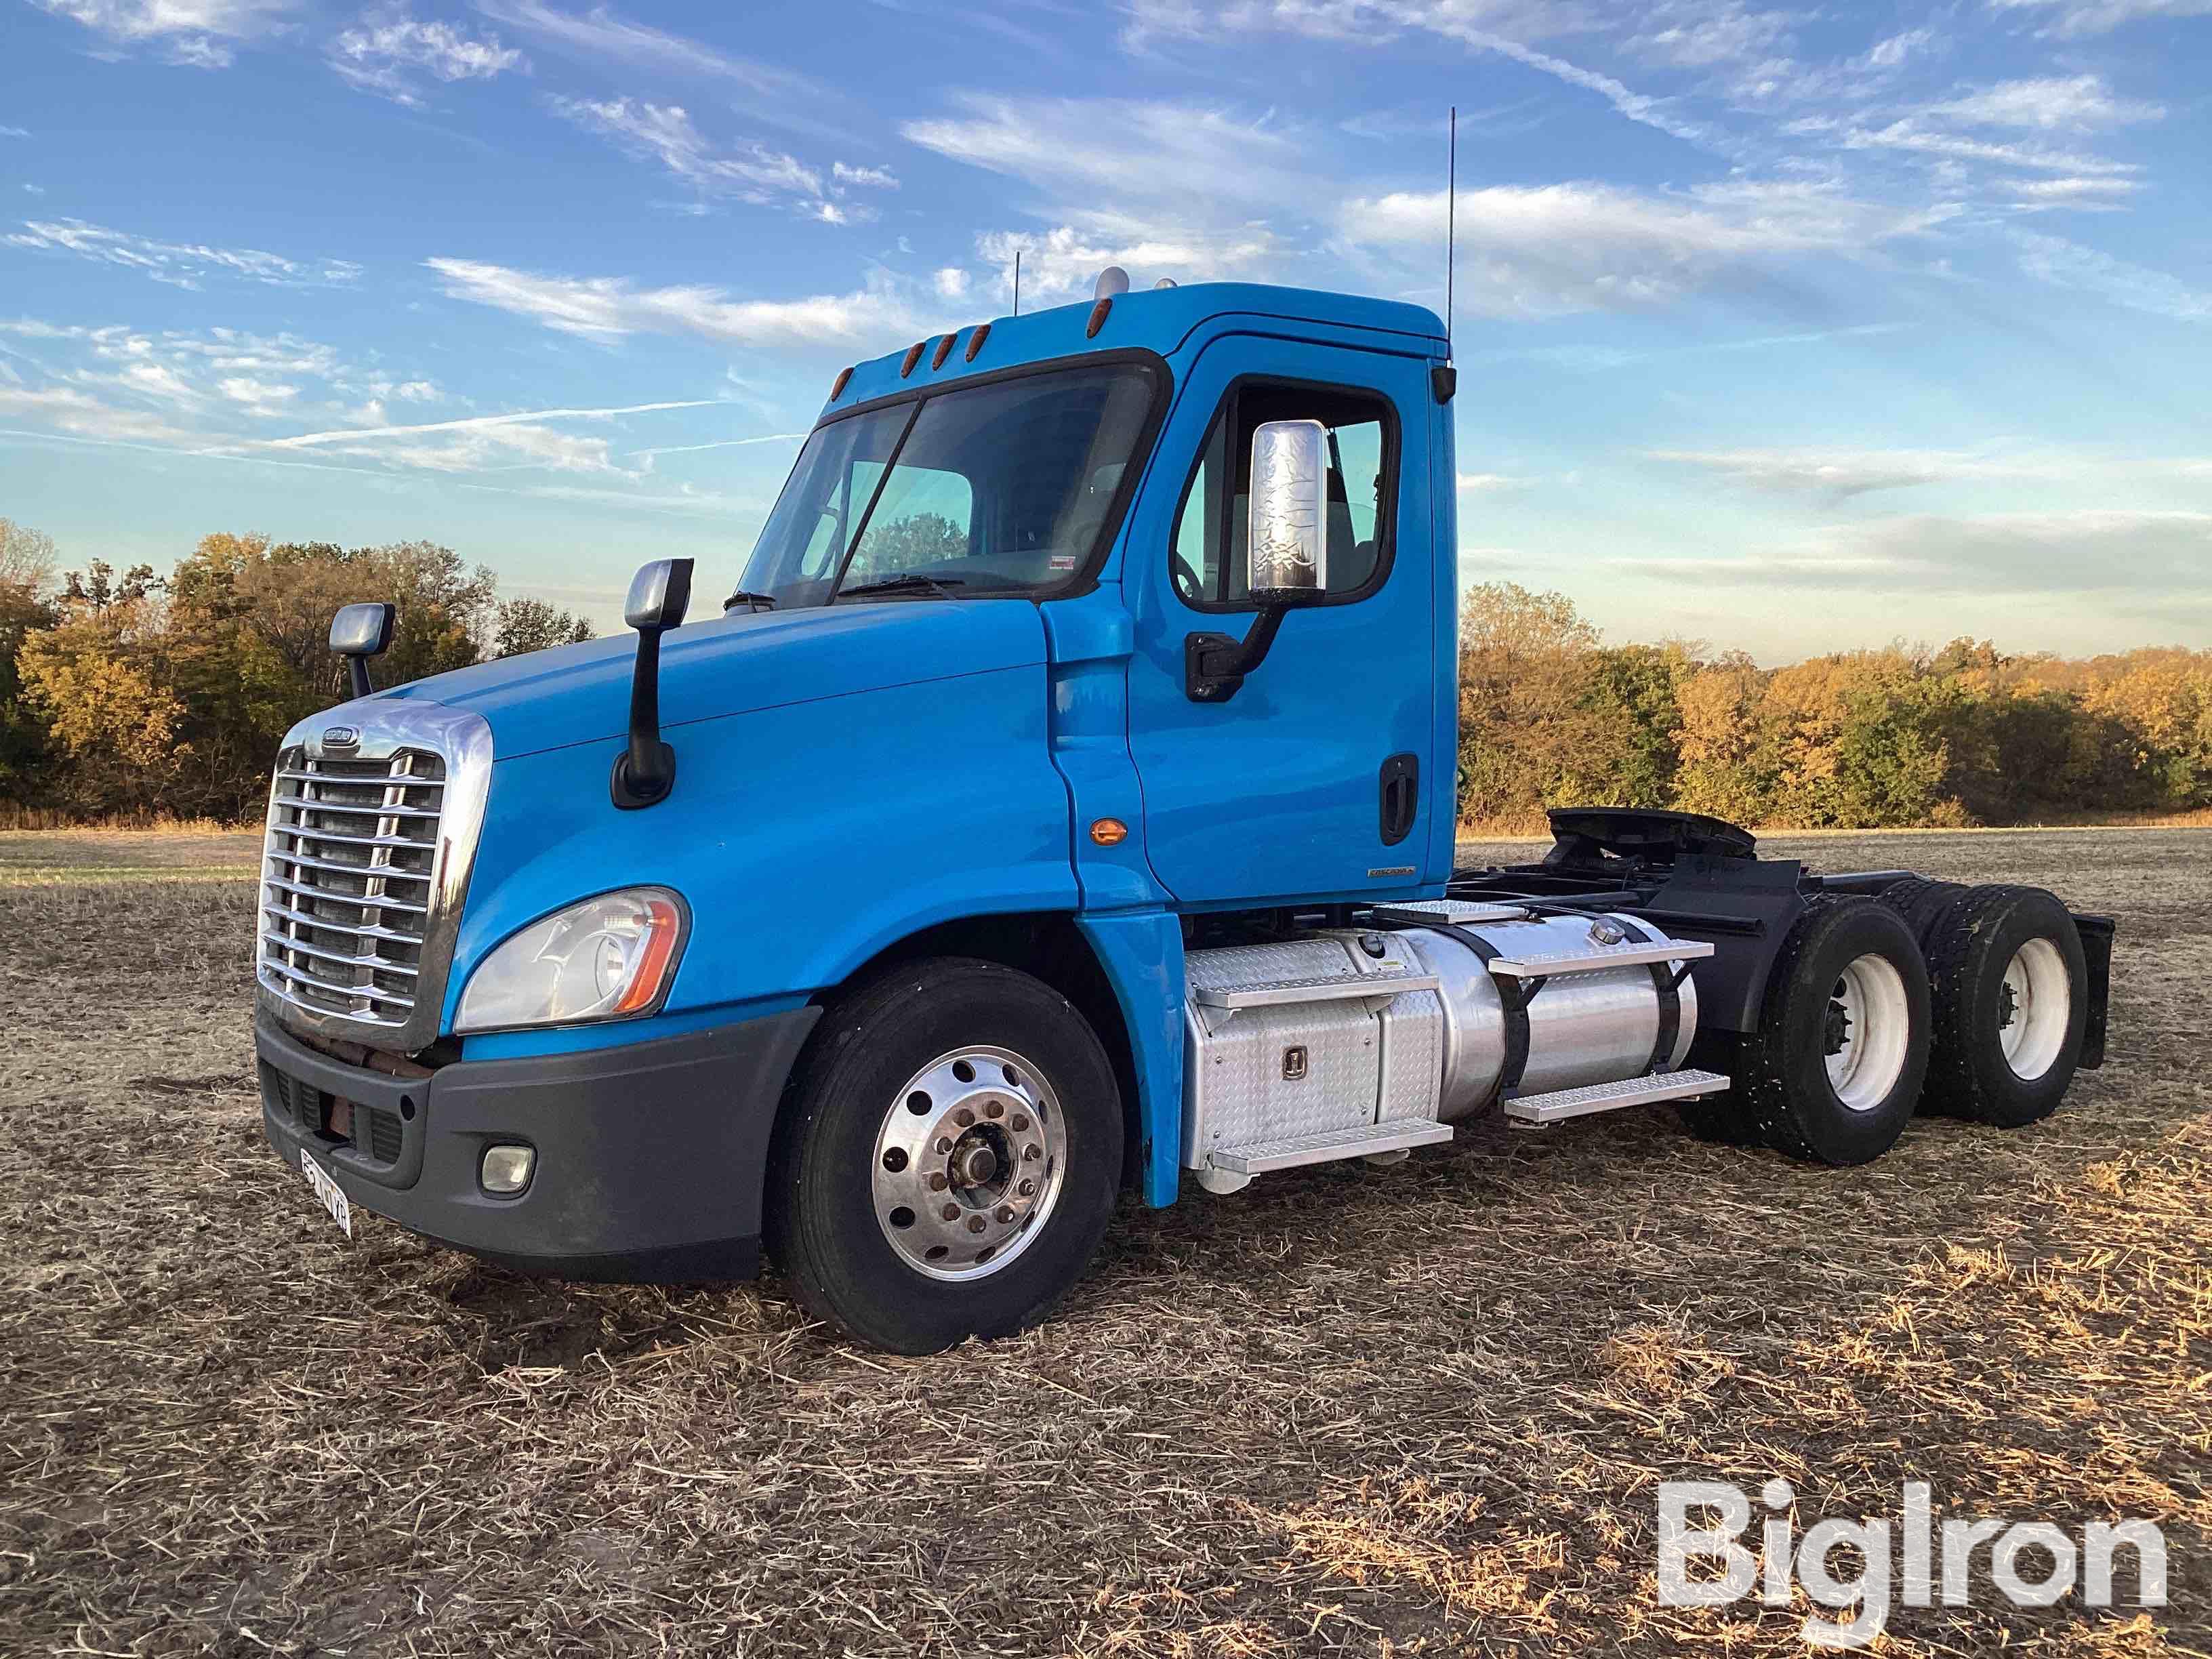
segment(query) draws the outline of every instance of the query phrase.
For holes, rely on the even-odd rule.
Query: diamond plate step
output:
[[[1731,1081],[1725,1074],[1686,1069],[1547,1093],[1510,1097],[1504,1102],[1504,1111],[1510,1120],[1533,1126],[1547,1125],[1583,1115],[1637,1105],[1684,1099],[1726,1091]]]
[[[1376,920],[1413,926],[1467,925],[1525,921],[1530,913],[1525,905],[1447,899],[1430,901],[1414,901],[1376,906],[1370,913]]]
[[[1289,979],[1233,988],[1200,988],[1190,992],[1191,1000],[1202,1006],[1230,1011],[1257,1007],[1353,1000],[1371,1000],[1377,1007],[1407,992],[1438,989],[1439,979],[1433,974],[1366,974],[1350,972],[1340,975]]]
[[[1487,964],[1491,975],[1520,979],[1538,978],[1649,964],[1684,962],[1711,957],[1716,947],[1708,942],[1674,939],[1658,944],[1631,942],[1613,945],[1594,945],[1571,951],[1497,957]]]
[[[1395,1151],[1450,1140],[1455,1132],[1451,1125],[1431,1121],[1399,1121],[1381,1124],[1366,1124],[1296,1138],[1258,1143],[1242,1147],[1211,1150],[1207,1160],[1213,1168],[1248,1176],[1304,1165]]]

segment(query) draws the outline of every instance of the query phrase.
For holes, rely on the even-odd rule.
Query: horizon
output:
[[[1564,592],[1612,643],[1698,638],[1773,665],[1897,641],[1987,639],[2021,656],[2212,646],[2212,441],[2200,410],[2212,359],[2210,0],[1972,0],[1824,14],[1719,0],[1259,0],[1228,8],[878,0],[825,30],[818,9],[566,7],[544,0],[336,6],[303,0],[1,0],[23,77],[0,134],[0,512],[54,536],[64,563],[171,566],[210,531],[362,544],[424,538],[612,632],[630,571],[647,556],[697,557],[702,593],[727,590],[837,369],[1006,311],[1012,252],[1024,251],[1024,310],[1085,298],[1097,270],[1352,289],[1443,308],[1444,109],[1460,106],[1456,344],[1461,579]]]

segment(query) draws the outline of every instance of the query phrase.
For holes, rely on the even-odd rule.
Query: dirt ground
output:
[[[1885,1652],[2148,1655],[2212,1650],[2212,1135],[2203,1065],[2212,959],[2212,833],[2068,831],[1773,842],[1826,868],[1911,866],[1948,876],[2039,882],[2121,919],[2111,1058],[2046,1124],[2008,1134],[1925,1118],[1878,1164],[1835,1172],[1694,1141],[1663,1109],[1523,1133],[1482,1127],[1394,1170],[1323,1166],[1156,1213],[1127,1203],[1090,1278],[1049,1325],[1020,1339],[915,1361],[854,1351],[804,1323],[771,1285],[650,1290],[526,1283],[367,1218],[349,1247],[262,1142],[251,1074],[252,838],[0,836],[0,966],[9,1035],[0,1146],[0,1653],[550,1653],[1265,1655],[1560,1651],[1798,1653],[1807,1607],[1668,1609],[1654,1600],[1655,1483],[1680,1477],[1792,1483],[1795,1522],[1898,1514],[1902,1481],[1929,1481],[1938,1516],[2155,1520],[2167,1539],[2170,1606],[2012,1607],[1978,1574],[1968,1606],[1897,1610]]]

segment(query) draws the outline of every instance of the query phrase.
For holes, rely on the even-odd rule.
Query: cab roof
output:
[[[1093,333],[1090,327],[1099,301],[1085,301],[965,325],[948,336],[936,333],[883,356],[859,363],[840,375],[821,419],[885,396],[954,381],[1030,362],[1094,353],[1142,349],[1169,356],[1199,325],[1224,315],[1253,316],[1394,336],[1397,343],[1442,357],[1449,351],[1443,325],[1433,312],[1416,305],[1346,294],[1245,283],[1206,283],[1127,292],[1113,298]]]

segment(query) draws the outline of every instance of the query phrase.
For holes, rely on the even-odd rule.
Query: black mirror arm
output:
[[[658,688],[660,632],[659,629],[641,629],[635,653],[627,747],[616,761],[611,782],[613,805],[628,811],[651,805],[665,798],[672,787],[676,769],[675,750],[659,736]]]
[[[369,673],[367,657],[354,653],[346,657],[350,696],[355,699],[365,698],[373,695],[374,689]]]
[[[1186,690],[1190,701],[1222,703],[1233,696],[1249,674],[1257,670],[1269,653],[1283,619],[1291,606],[1279,603],[1263,603],[1243,640],[1224,634],[1194,632],[1186,635]]]

